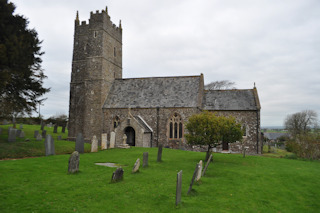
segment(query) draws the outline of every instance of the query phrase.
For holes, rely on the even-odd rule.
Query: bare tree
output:
[[[232,82],[228,80],[222,80],[220,81],[215,81],[210,83],[206,85],[205,84],[205,89],[208,90],[216,90],[233,89],[237,89],[234,87],[235,83],[236,82]]]
[[[294,137],[298,135],[302,135],[307,133],[313,128],[317,128],[318,124],[318,116],[316,112],[312,110],[306,110],[304,111],[292,114],[287,116],[285,120],[285,127],[291,134]]]

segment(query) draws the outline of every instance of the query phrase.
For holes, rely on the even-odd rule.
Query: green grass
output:
[[[0,128],[2,128],[2,133],[0,136],[0,159],[32,157],[43,156],[45,155],[44,138],[40,141],[37,141],[34,137],[34,131],[38,129],[41,135],[40,125],[29,125],[23,124],[23,130],[26,136],[25,138],[21,138],[17,137],[15,142],[8,142],[8,127],[13,125],[0,125]],[[57,132],[59,133],[53,133],[53,127],[50,128],[46,126],[44,129],[53,137],[55,145],[55,154],[65,154],[72,153],[75,148],[75,143],[71,141],[66,141],[68,135],[68,131],[66,129],[65,133],[61,133],[62,127],[58,127]],[[90,148],[91,148],[90,144],[85,144],[85,152],[90,152]],[[62,140],[56,140],[60,134],[62,136]],[[19,125],[16,126],[19,128]]]
[[[127,149],[114,149],[90,153],[80,154],[80,172],[76,174],[67,174],[69,154],[44,157],[0,161],[0,212],[158,212],[319,212],[320,206],[320,163],[316,161],[293,160],[282,158],[268,158],[261,156],[248,156],[244,159],[242,155],[232,154],[214,154],[214,162],[210,164],[205,176],[199,182],[194,184],[191,194],[187,196],[187,193],[196,163],[205,157],[205,153],[193,152],[179,150],[163,149],[163,159],[161,163],[157,162],[157,148],[134,148]],[[124,171],[124,180],[117,183],[110,183],[112,172],[116,169],[95,165],[96,162],[111,162],[123,165]],[[175,207],[176,174],[183,169],[182,184],[182,203]],[[140,172],[131,175],[132,168],[137,158],[143,159],[143,152],[149,152],[149,167],[145,168],[140,167]],[[62,140],[60,144],[55,141],[56,147],[61,145],[61,150],[74,150],[74,143]],[[28,142],[14,142],[18,143],[39,143],[35,140]],[[1,141],[1,150],[3,144],[8,142]]]

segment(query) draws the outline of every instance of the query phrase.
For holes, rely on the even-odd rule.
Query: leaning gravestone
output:
[[[198,172],[199,166],[199,164],[197,164],[192,178],[189,188],[187,194],[189,194],[191,192],[193,184]]]
[[[94,135],[91,141],[91,152],[98,152],[98,140],[95,135]]]
[[[102,135],[101,133],[101,149],[103,150],[107,149],[107,133],[103,133]]]
[[[210,163],[213,156],[212,157],[212,153],[209,157],[207,162],[203,170],[202,175],[203,176],[204,176],[209,164]]]
[[[42,139],[42,137],[39,133],[36,138],[37,141],[41,141]]]
[[[55,123],[53,133],[57,133],[57,131],[58,125],[56,124]]]
[[[144,152],[143,155],[143,167],[148,167],[148,152]]]
[[[198,173],[197,171],[196,181],[199,181],[201,179],[202,173],[202,165],[203,163],[201,159],[198,164],[199,164]]]
[[[61,133],[65,133],[65,130],[66,126],[64,126],[66,125],[62,126],[62,130]]]
[[[140,160],[139,157],[136,161],[132,170],[132,173],[135,173],[139,171],[140,164]]]
[[[34,138],[38,138],[37,137],[39,133],[38,129],[37,131],[36,129],[34,132]]]
[[[110,135],[110,148],[114,148],[115,146],[115,132],[112,131]]]
[[[181,195],[182,179],[182,170],[179,170],[181,171],[177,173],[177,177],[176,192],[176,205],[178,205],[181,201]]]
[[[114,171],[112,177],[111,182],[117,182],[123,179],[123,175],[124,171],[121,167],[119,168],[117,168],[115,172]]]
[[[79,152],[75,151],[71,154],[71,155],[69,159],[68,168],[68,173],[75,173],[79,171],[79,165],[80,157]]]
[[[19,136],[20,138],[24,138],[25,136],[24,130],[23,132],[22,130]]]
[[[75,151],[78,151],[80,153],[84,153],[84,141],[83,137],[81,133],[78,133],[76,140],[75,147]]]
[[[51,135],[47,135],[45,140],[44,142],[45,148],[45,152],[46,156],[51,155],[55,155],[55,153],[54,140]]]
[[[42,133],[42,138],[46,138],[46,130],[43,130]]]
[[[160,162],[161,162],[162,158],[162,150],[163,146],[161,143],[158,147],[158,154],[157,161]]]
[[[8,142],[15,142],[16,140],[16,129],[12,128],[11,128],[9,132],[8,138]]]

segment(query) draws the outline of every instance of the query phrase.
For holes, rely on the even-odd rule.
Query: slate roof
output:
[[[201,76],[181,76],[179,77],[162,77],[142,78],[120,79],[116,79],[113,84],[105,102],[103,108],[144,108],[167,107],[197,107],[198,105],[199,87],[200,89]]]
[[[148,133],[152,133],[153,131],[152,129],[147,123],[141,116],[134,116],[134,117],[144,129],[145,131],[143,132]]]
[[[255,96],[254,92],[255,93],[254,89],[250,89],[246,90],[211,90],[205,91],[203,106],[204,110],[255,110],[259,109],[259,101]]]

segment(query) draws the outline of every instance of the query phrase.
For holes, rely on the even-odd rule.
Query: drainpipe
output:
[[[160,108],[158,106],[157,109],[157,134],[156,145],[158,148],[159,140],[159,116],[160,118],[159,113]]]

